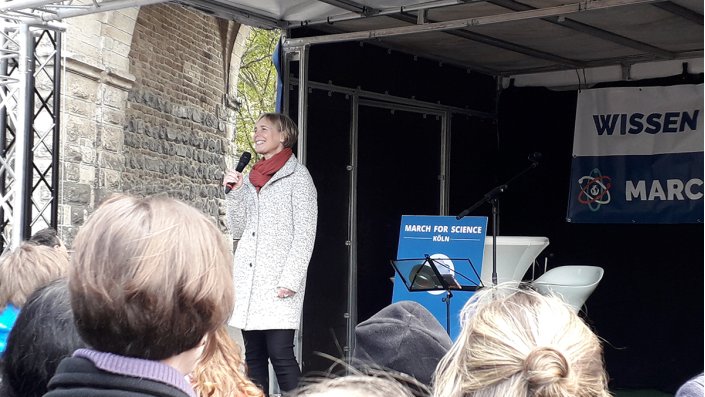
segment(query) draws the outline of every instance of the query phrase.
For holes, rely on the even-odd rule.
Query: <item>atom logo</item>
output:
[[[578,195],[578,202],[587,205],[592,212],[599,210],[602,205],[609,204],[611,198],[609,190],[611,187],[611,177],[601,175],[600,170],[596,168],[591,171],[590,175],[581,177],[578,181],[578,183],[581,189]]]

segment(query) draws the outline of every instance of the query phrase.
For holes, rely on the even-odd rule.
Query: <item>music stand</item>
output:
[[[466,258],[433,258],[426,254],[425,257],[412,259],[390,260],[391,264],[404,283],[408,291],[413,292],[443,291],[447,294],[442,300],[446,305],[446,331],[450,336],[450,302],[453,296],[452,290],[463,291],[475,291],[484,286],[478,273],[471,261]],[[476,278],[472,279],[459,272],[452,267],[444,263],[442,263],[447,260],[456,263],[467,262],[474,273]],[[462,282],[459,282],[455,276],[459,276]]]

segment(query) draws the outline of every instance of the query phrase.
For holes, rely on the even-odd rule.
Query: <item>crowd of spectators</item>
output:
[[[249,378],[241,350],[228,332],[227,321],[233,311],[232,254],[230,245],[212,220],[183,202],[165,197],[138,198],[122,194],[109,198],[91,215],[74,240],[70,265],[66,247],[50,229],[0,257],[0,330],[2,353],[0,397],[123,396],[240,397],[262,397],[269,394]],[[395,302],[356,327],[356,346],[346,375],[302,380],[298,387],[284,395],[308,397],[340,396],[457,397],[610,397],[601,341],[579,315],[558,297],[541,295],[528,287],[514,284],[481,289],[467,302],[461,313],[461,333],[454,343],[427,309],[415,302]],[[676,396],[703,397],[702,373],[683,386]]]

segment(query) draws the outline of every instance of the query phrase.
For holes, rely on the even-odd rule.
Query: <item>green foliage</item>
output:
[[[260,114],[274,111],[276,98],[276,70],[272,62],[272,55],[281,34],[278,30],[268,30],[252,28],[250,35],[246,43],[246,49],[243,55],[238,79],[237,94],[241,104],[237,114],[235,139],[239,154],[247,150],[256,157],[252,135],[256,121]],[[253,158],[251,165],[258,159]]]

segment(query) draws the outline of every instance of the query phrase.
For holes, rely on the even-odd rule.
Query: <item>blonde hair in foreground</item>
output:
[[[181,201],[162,196],[139,198],[118,194],[105,201],[90,217],[77,234],[69,274],[71,301],[77,328],[83,340],[95,350],[150,360],[161,360],[194,348],[202,341],[203,337],[223,325],[232,311],[234,303],[231,266],[232,260],[231,247],[213,221],[198,210]]]
[[[240,347],[228,336],[227,328],[223,326],[209,336],[203,356],[190,376],[192,386],[199,397],[263,397],[264,393],[243,373]]]
[[[560,298],[543,296],[532,290],[517,289],[515,283],[513,288],[502,285],[479,292],[468,301],[461,312],[463,327],[457,340],[438,366],[434,383],[433,397],[605,397],[610,396],[607,387],[607,377],[604,367],[601,344],[597,337],[579,317]]]
[[[293,392],[293,396],[300,397],[414,397],[411,391],[401,383],[395,379],[392,374],[386,376],[382,373],[375,375],[351,375],[334,378],[323,378],[314,383],[310,383]]]
[[[7,253],[0,258],[0,311],[9,303],[18,308],[22,307],[26,302],[27,298],[37,289],[52,281],[66,276],[69,265],[68,256],[51,247],[41,246],[25,242],[12,251]]]

